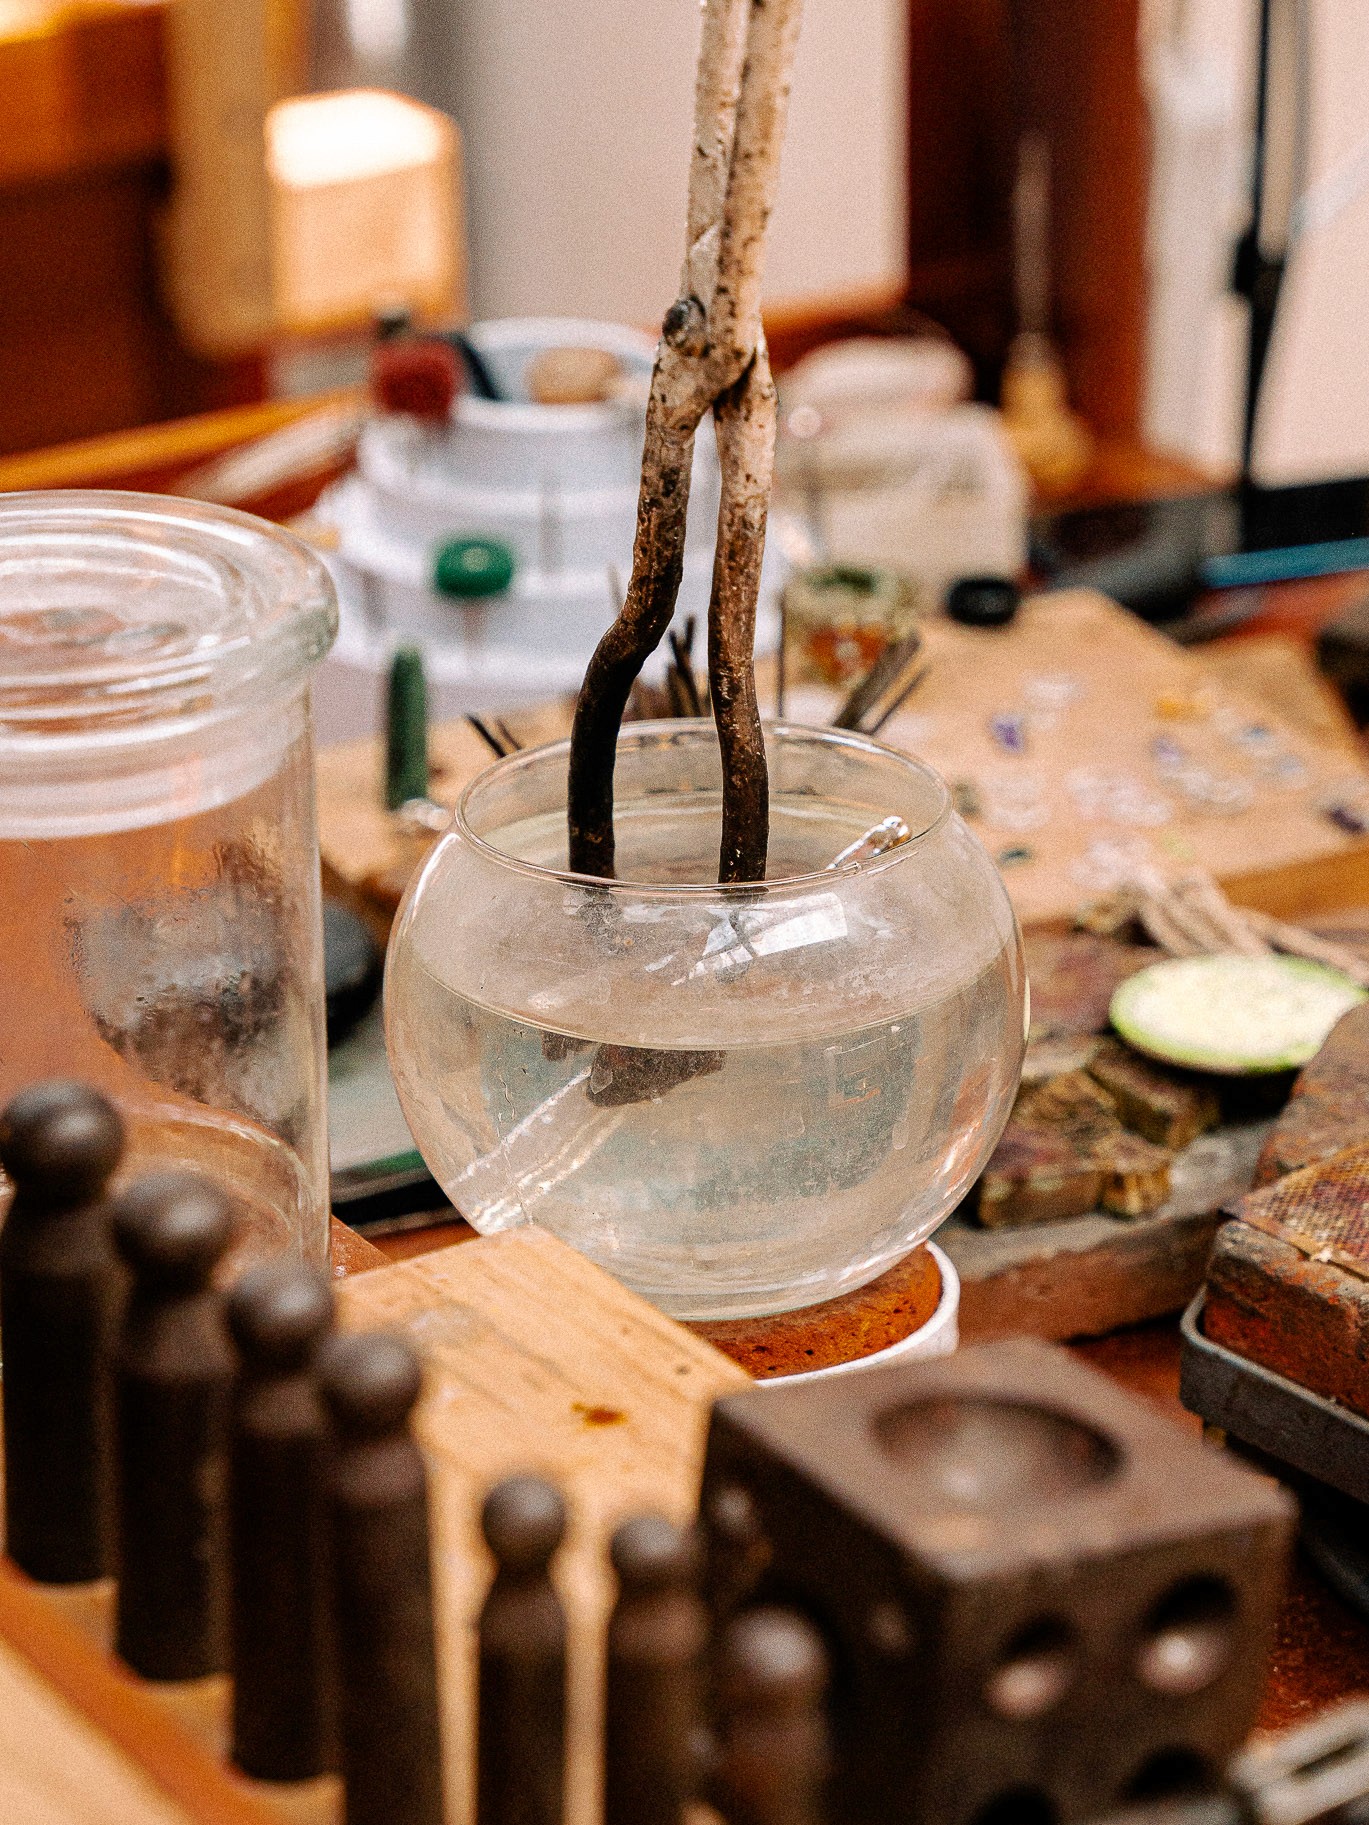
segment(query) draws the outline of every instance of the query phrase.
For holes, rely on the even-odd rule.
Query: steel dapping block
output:
[[[151,1680],[186,1680],[224,1671],[227,1665],[227,1468],[229,1413],[234,1357],[212,1275],[231,1242],[235,1222],[228,1199],[212,1182],[192,1172],[155,1173],[138,1181],[114,1206],[114,1239],[133,1275],[114,1358],[117,1479],[117,1650],[130,1667]]]
[[[799,1608],[822,1628],[831,1655],[835,1754],[832,1814],[843,1825],[985,1825],[1002,1817],[1083,1819],[1206,1782],[1243,1738],[1257,1706],[1291,1528],[1292,1502],[1276,1485],[1214,1452],[1062,1350],[1023,1339],[967,1349],[952,1358],[799,1387],[773,1386],[721,1400],[714,1408],[701,1498],[710,1600],[720,1615],[742,1603],[777,1601]]]
[[[443,1825],[442,1768],[427,1482],[423,1457],[409,1430],[410,1417],[422,1387],[418,1357],[405,1339],[387,1331],[329,1338],[319,1353],[320,1386],[332,1423],[328,1491],[337,1659],[339,1740],[347,1825]]]
[[[229,1296],[226,1314],[241,1364],[233,1401],[230,1450],[232,1739],[232,1759],[244,1772],[263,1780],[290,1781],[315,1777],[333,1765],[329,1555],[324,1483],[328,1426],[313,1374],[315,1354],[333,1319],[333,1298],[326,1274],[301,1264],[279,1260],[252,1268],[240,1278]]]
[[[645,1515],[624,1522],[612,1536],[611,1559],[618,1581],[618,1596],[608,1624],[605,1705],[604,1825],[680,1825],[700,1778],[698,1735],[702,1710],[702,1676],[707,1637],[707,1615],[697,1591],[697,1557],[693,1537],[659,1516]]]
[[[482,1511],[482,1531],[495,1563],[495,1575],[480,1616],[476,1825],[562,1825],[564,1787],[567,1643],[564,1611],[548,1572],[565,1534],[565,1504],[557,1489],[535,1477],[517,1475],[492,1489]]]
[[[819,1825],[827,1816],[824,1799],[831,1764],[824,1704],[828,1668],[821,1636],[802,1616],[775,1607],[743,1611],[723,1630],[717,1657],[716,1692],[719,1715],[715,1799],[729,1825]]]
[[[8,1554],[27,1574],[44,1583],[75,1583],[97,1579],[109,1570],[110,1434],[106,1364],[115,1321],[118,1275],[103,1192],[124,1148],[123,1127],[113,1107],[97,1092],[79,1083],[56,1080],[35,1084],[15,1097],[0,1116],[0,1163],[16,1187],[0,1237],[0,1327],[4,1357],[3,1383],[5,1538]]]

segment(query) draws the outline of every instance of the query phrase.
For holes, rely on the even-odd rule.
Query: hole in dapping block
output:
[[[1154,1690],[1171,1695],[1188,1695],[1203,1690],[1221,1674],[1230,1656],[1237,1605],[1234,1593],[1228,1583],[1212,1575],[1189,1578],[1173,1586],[1152,1609],[1145,1622],[1142,1642],[1137,1657],[1137,1677]]]
[[[954,1397],[913,1402],[890,1409],[876,1416],[872,1427],[878,1444],[906,1475],[916,1500],[963,1510],[994,1511],[1061,1498],[1103,1483],[1116,1473],[1122,1456],[1109,1439],[1078,1420],[1045,1407],[979,1397]]]
[[[975,1815],[973,1825],[1056,1825],[1058,1811],[1047,1795],[1037,1788],[1023,1786],[1008,1790],[997,1796]]]
[[[1120,1797],[1127,1802],[1154,1801],[1198,1795],[1211,1791],[1215,1785],[1211,1768],[1204,1758],[1188,1748],[1174,1747],[1155,1753],[1144,1761]]]
[[[1043,1716],[1057,1704],[1076,1677],[1078,1657],[1075,1635],[1063,1621],[1055,1618],[1040,1618],[1019,1631],[1010,1641],[999,1662],[984,1684],[984,1700],[991,1710],[1009,1721],[1023,1721]]]

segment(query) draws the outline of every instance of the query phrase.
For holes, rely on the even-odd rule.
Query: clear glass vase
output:
[[[706,721],[630,725],[620,738],[616,776],[618,879],[608,883],[566,873],[566,744],[501,760],[473,783],[402,905],[389,950],[386,1029],[398,1092],[419,1148],[457,1208],[485,1233],[533,1220],[547,1227],[672,1314],[696,1319],[759,1315],[827,1299],[870,1281],[923,1240],[960,1200],[998,1138],[1018,1081],[1024,1042],[1025,980],[1018,929],[999,876],[929,768],[856,735],[778,725],[766,731],[771,775],[770,879],[753,886],[716,885],[722,777],[715,733]],[[873,860],[829,866],[854,840],[891,814],[907,822],[912,839]]]
[[[334,593],[323,565],[295,538],[246,515],[156,496],[75,492],[0,496],[0,1103],[32,1080],[55,1075],[90,1080],[115,1100],[130,1130],[129,1170],[185,1164],[214,1175],[236,1198],[246,1255],[286,1250],[322,1262],[328,1246],[324,1007],[309,672],[336,632]]]

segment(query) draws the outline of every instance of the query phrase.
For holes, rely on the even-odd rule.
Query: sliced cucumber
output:
[[[1111,1022],[1123,1039],[1137,1050],[1167,1063],[1228,1075],[1271,1073],[1302,1067],[1319,1051],[1334,1024],[1348,1009],[1366,999],[1366,992],[1338,971],[1317,963],[1283,956],[1251,957],[1233,953],[1172,960],[1148,967],[1118,986],[1110,1005]]]

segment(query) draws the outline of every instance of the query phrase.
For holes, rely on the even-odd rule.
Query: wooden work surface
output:
[[[1369,1693],[1369,1623],[1355,1615],[1308,1567],[1296,1563],[1280,1619],[1261,1720],[1262,1728],[1279,1728],[1349,1695]],[[1174,1322],[1158,1322],[1071,1346],[1076,1355],[1104,1372],[1132,1392],[1158,1403],[1175,1421],[1191,1431],[1201,1431],[1201,1421],[1183,1408],[1179,1398],[1179,1336]],[[450,1225],[364,1244],[371,1265],[383,1260],[415,1262],[432,1248],[444,1264],[452,1252]],[[456,1251],[473,1266],[477,1244]],[[534,1328],[540,1318],[540,1308],[529,1315]]]
[[[1336,829],[1319,806],[1327,794],[1369,785],[1354,737],[1343,717],[1316,729],[1235,688],[1212,665],[1097,595],[1080,592],[1030,598],[1009,629],[980,631],[935,618],[925,623],[927,678],[881,732],[881,739],[926,759],[948,780],[970,782],[983,808],[973,827],[1003,867],[1005,883],[1024,925],[1066,919],[1082,900],[1105,889],[1125,855],[1162,869],[1197,864],[1227,884],[1235,899],[1286,915],[1348,902],[1369,887],[1369,845]],[[1249,808],[1225,814],[1196,809],[1155,766],[1158,742],[1174,743],[1188,761],[1247,789]],[[1276,785],[1237,743],[1242,729],[1267,728],[1271,746],[1302,770],[1296,785]],[[1125,818],[1090,805],[1089,787],[1108,778],[1133,781],[1153,822]],[[1003,718],[1020,718],[1026,749],[1011,754],[993,732]],[[794,692],[790,708],[802,722],[808,693]]]
[[[1369,1693],[1369,1624],[1357,1616],[1308,1568],[1299,1561],[1294,1567],[1280,1621],[1261,1718],[1262,1727],[1279,1728],[1349,1695]],[[1072,1346],[1073,1352],[1139,1395],[1158,1402],[1177,1423],[1197,1432],[1202,1424],[1179,1401],[1179,1337],[1174,1322],[1158,1322]],[[441,1281],[450,1288],[461,1285],[460,1263],[474,1280],[483,1241],[452,1248],[450,1226],[436,1226],[431,1230],[381,1240],[370,1257],[407,1262],[412,1269],[428,1261],[428,1292]],[[529,1309],[524,1326],[527,1335],[554,1337],[562,1321],[539,1299]],[[392,1298],[390,1275],[375,1284],[380,1295],[351,1308],[378,1316],[387,1313]],[[420,1282],[404,1282],[395,1310],[400,1317],[411,1300],[421,1308]],[[657,1500],[676,1500],[683,1469],[678,1459]],[[611,1479],[593,1502],[596,1518],[614,1498]],[[516,1457],[520,1436],[515,1432],[513,1443],[498,1446],[506,1464]],[[643,1396],[651,1402],[654,1378],[643,1377]],[[585,1428],[582,1435],[593,1451],[600,1445]]]
[[[879,735],[888,744],[925,759],[949,781],[969,784],[980,808],[971,825],[999,864],[1023,924],[1057,923],[1109,886],[1130,860],[1164,870],[1197,864],[1224,882],[1235,900],[1287,917],[1369,902],[1369,843],[1336,827],[1324,804],[1346,799],[1369,806],[1369,778],[1353,727],[1300,648],[1278,640],[1211,656],[1190,653],[1098,595],[1078,592],[1030,598],[1007,630],[973,631],[936,616],[923,623],[927,676]],[[330,882],[391,911],[426,845],[401,835],[381,802],[381,744],[368,739],[322,750],[318,763],[321,850]],[[432,795],[448,806],[493,756],[465,722],[434,730]],[[1235,813],[1197,809],[1155,766],[1158,742],[1176,744],[1187,761],[1244,789],[1250,802]],[[522,746],[567,735],[570,706],[550,704],[506,719]],[[786,714],[800,723],[830,721],[839,698],[821,687],[797,685],[786,694]],[[1087,796],[1109,777],[1131,782],[1152,822],[1123,819]],[[1255,728],[1297,778],[1282,784],[1240,742]],[[1012,754],[992,732],[1001,717],[1019,718],[1026,749]]]
[[[100,1666],[69,1629],[56,1667],[36,1679],[29,1660],[0,1648],[0,1816],[50,1825],[176,1825],[188,1820],[265,1820],[258,1797],[237,1783],[226,1799],[223,1777],[208,1798],[202,1786],[210,1765],[180,1767],[184,1789],[173,1798],[144,1772],[148,1737],[165,1742],[146,1706],[130,1718],[125,1697],[114,1696],[126,1748],[81,1725],[72,1708]],[[178,474],[299,412],[293,406],[257,408],[43,453],[9,466],[0,486],[107,485],[175,490]],[[1296,1567],[1282,1618],[1261,1722],[1275,1728],[1348,1694],[1369,1692],[1369,1629],[1309,1572]],[[1288,714],[1286,654],[1267,644],[1268,634],[1287,635],[1300,644],[1330,615],[1363,590],[1363,580],[1342,578],[1269,589],[1262,614],[1220,652],[1207,648],[1200,663],[1244,668],[1235,688],[1259,696],[1259,670]],[[1178,1336],[1173,1323],[1162,1322],[1072,1347],[1133,1391],[1157,1400],[1181,1423],[1196,1426],[1178,1402]],[[449,1222],[374,1244],[334,1223],[334,1267],[344,1279],[401,1258],[414,1262],[470,1232]],[[473,771],[485,761],[478,739],[455,734],[450,762],[439,736],[438,764]],[[364,1296],[364,1282],[344,1296],[352,1312],[391,1307],[397,1283],[387,1275],[376,1281],[374,1301]],[[446,1277],[456,1264],[443,1259],[405,1282],[401,1298],[421,1303],[420,1289]],[[1304,720],[1326,713],[1324,695],[1306,689],[1305,662],[1299,694]],[[1328,739],[1353,761],[1355,750],[1334,710]],[[357,785],[374,780],[374,760],[353,761]],[[38,1754],[35,1746],[59,1738],[61,1754]],[[299,511],[308,501],[294,496],[278,512]],[[79,1688],[70,1703],[60,1695],[65,1679]],[[443,1348],[458,1370],[460,1354],[449,1338]],[[475,1265],[475,1244],[456,1252]],[[677,1461],[672,1487],[688,1482]],[[1163,476],[1141,493],[1169,484]],[[609,1425],[602,1435],[618,1444]]]
[[[710,1402],[747,1384],[743,1371],[548,1235],[527,1228],[415,1256],[415,1237],[406,1238],[406,1260],[387,1265],[382,1251],[338,1235],[342,1317],[348,1327],[401,1327],[425,1358],[426,1387],[417,1423],[432,1473],[435,1561],[452,1825],[468,1821],[474,1621],[489,1571],[476,1532],[479,1500],[492,1480],[519,1469],[542,1470],[566,1489],[574,1518],[557,1571],[571,1626],[569,1825],[592,1825],[595,1809],[602,1626],[610,1596],[602,1546],[615,1519],[647,1507],[684,1519],[694,1504]],[[0,1816],[38,1825],[340,1825],[336,1783],[324,1781],[290,1794],[233,1775],[203,1744],[222,1739],[224,1689],[157,1692],[123,1672],[91,1635],[98,1608],[79,1621],[74,1599],[45,1593],[0,1561]],[[1369,1630],[1306,1571],[1296,1567],[1280,1618],[1261,1723],[1276,1728],[1369,1686]],[[1079,1354],[1189,1427],[1198,1424],[1177,1406],[1178,1352],[1173,1327],[1158,1325],[1078,1347]]]
[[[1369,1694],[1369,1622],[1354,1614],[1300,1558],[1295,1562],[1280,1616],[1260,1720],[1261,1728],[1278,1729],[1348,1696]],[[1164,1322],[1136,1327],[1104,1338],[1070,1346],[1075,1353],[1135,1392],[1159,1402],[1179,1424],[1200,1432],[1202,1422],[1183,1408],[1179,1398],[1180,1342],[1176,1323]]]

